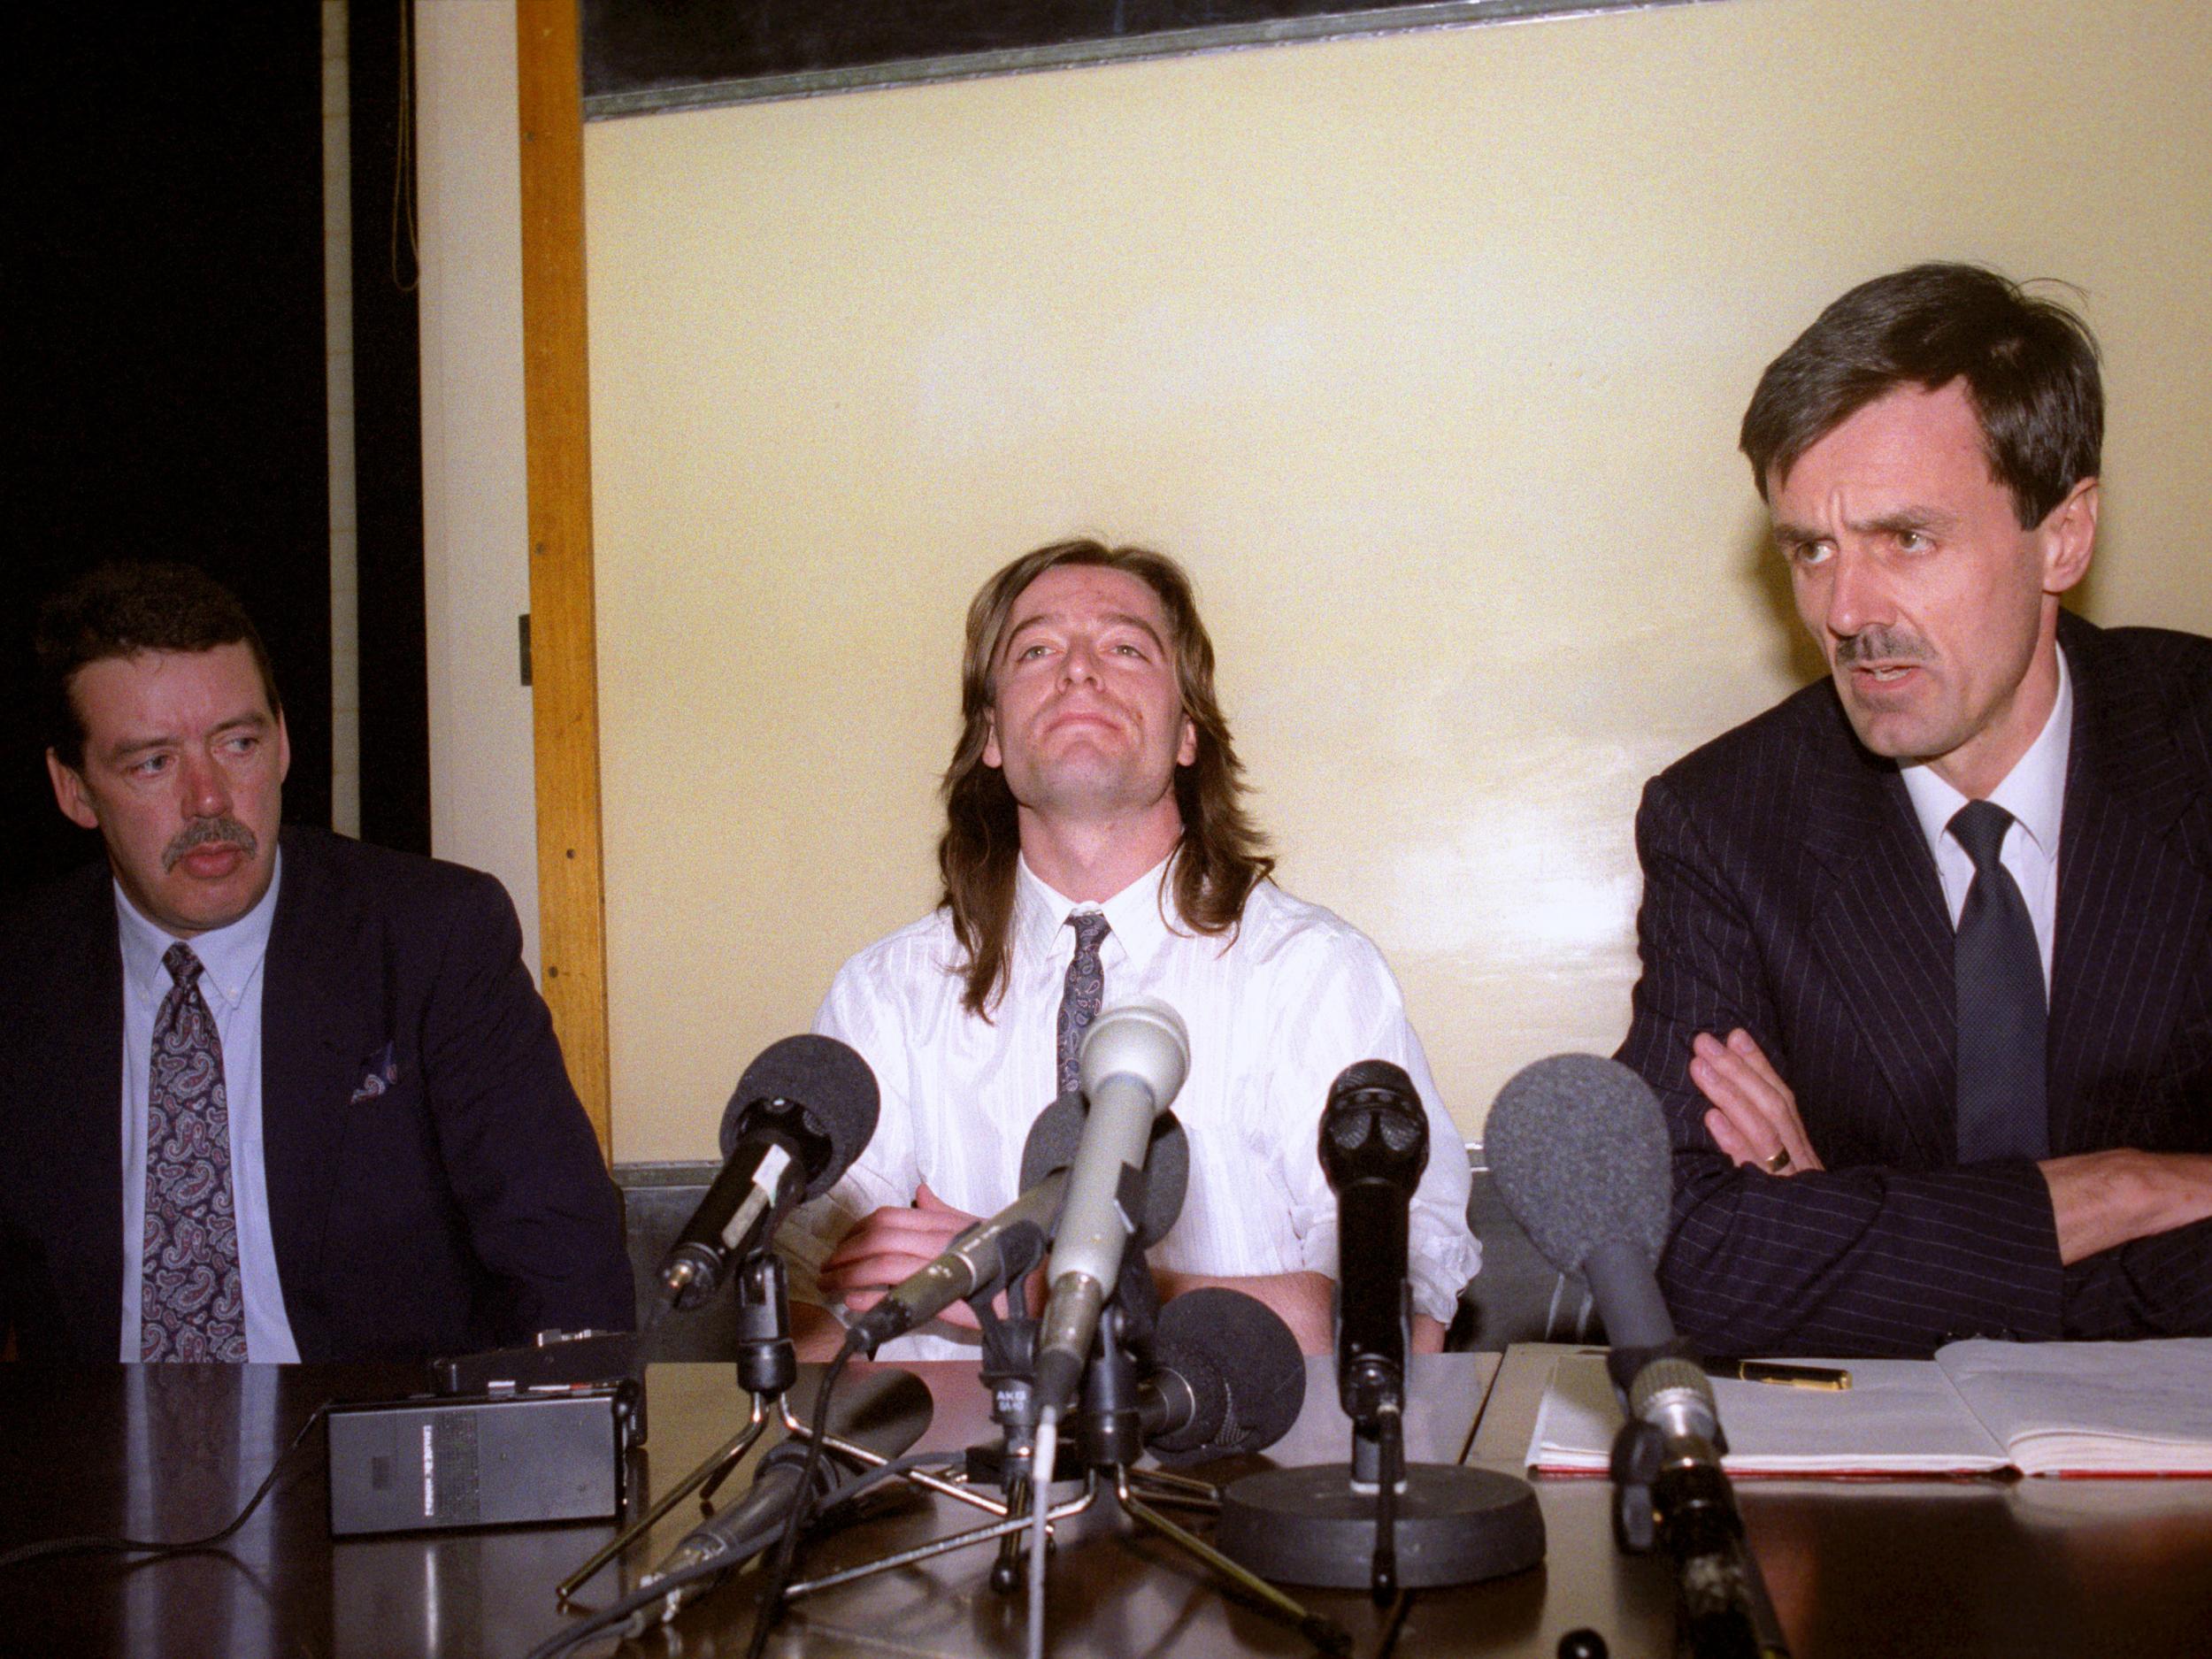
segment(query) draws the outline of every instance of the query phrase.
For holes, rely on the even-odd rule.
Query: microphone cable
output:
[[[779,1617],[784,1590],[790,1578],[799,1537],[818,1472],[832,1393],[849,1363],[859,1350],[860,1341],[850,1330],[823,1375],[816,1398],[808,1445],[798,1483],[798,1495],[788,1512],[758,1604],[745,1659],[761,1659],[769,1633]]]
[[[1044,1647],[1048,1518],[1058,1441],[1059,1412],[1048,1406],[1040,1413],[1033,1451],[1031,1482],[1032,1539],[1027,1576],[1026,1659],[1042,1659]]]
[[[269,1494],[279,1477],[336,1402],[327,1398],[315,1407],[285,1450],[278,1456],[262,1482],[238,1513],[221,1529],[199,1538],[173,1541],[141,1540],[120,1537],[86,1535],[37,1541],[0,1553],[0,1570],[57,1555],[82,1553],[138,1554],[155,1559],[214,1549],[238,1532]]]

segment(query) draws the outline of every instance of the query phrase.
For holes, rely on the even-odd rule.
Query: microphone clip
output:
[[[736,1371],[740,1386],[753,1395],[780,1396],[793,1386],[797,1375],[795,1348],[791,1336],[787,1270],[780,1252],[764,1246],[741,1262],[735,1275],[736,1321]]]
[[[1655,1425],[1630,1417],[1616,1434],[1610,1452],[1609,1471],[1614,1491],[1612,1522],[1616,1546],[1624,1555],[1648,1555],[1657,1547],[1657,1517],[1653,1489],[1663,1458],[1663,1436]]]

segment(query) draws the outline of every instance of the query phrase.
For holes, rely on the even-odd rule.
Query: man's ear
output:
[[[64,815],[81,828],[96,829],[101,825],[96,810],[81,773],[60,761],[55,750],[50,747],[46,752],[46,762],[58,805]]]
[[[288,777],[291,758],[288,731],[283,715],[280,711],[277,714],[276,720],[279,750],[279,779],[280,784]]]
[[[987,734],[981,757],[983,764],[993,769],[1002,768],[1002,756],[1000,749],[995,726],[995,710],[987,709],[985,715]]]
[[[1177,756],[1177,765],[1187,766],[1194,764],[1198,750],[1198,735],[1194,721],[1186,713],[1182,718],[1180,736]]]
[[[2071,588],[2085,577],[2092,560],[2101,504],[2100,480],[2093,477],[2080,480],[2037,529],[2042,541],[2044,564],[2043,591],[2055,595]]]

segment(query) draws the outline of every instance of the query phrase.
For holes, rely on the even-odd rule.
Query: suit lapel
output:
[[[96,1310],[81,1357],[114,1360],[119,1340],[122,1280],[121,1085],[123,1015],[122,968],[111,881],[104,861],[87,878],[88,890],[78,910],[82,919],[39,946],[53,953],[49,972],[51,1066],[28,1097],[41,1103],[26,1129],[37,1137],[37,1150],[26,1164],[44,1176],[42,1200],[54,1208],[53,1236],[73,1241],[49,1265],[65,1306]]]
[[[2095,1089],[2094,1079],[2153,1076],[2194,979],[2188,971],[2212,945],[2212,887],[2201,857],[2190,856],[2191,841],[2212,848],[2212,826],[2188,764],[2152,699],[2112,661],[2098,631],[2069,617],[2061,623],[2077,698],[2061,837],[2058,913],[2049,1038],[2051,1133],[2054,1152],[2141,1142],[2141,1126],[2129,1120],[2143,1091]]]
[[[1956,1059],[1952,933],[1935,867],[1895,767],[1860,749],[1833,700],[1834,731],[1815,751],[1806,792],[1813,820],[1804,827],[1808,847],[1826,870],[1829,886],[1813,902],[1812,939],[1889,1088],[1878,1106],[1873,1091],[1847,1087],[1846,1097],[1864,1102],[1878,1120],[1866,1126],[1878,1144],[1913,1146],[1926,1167],[1948,1164],[1956,1155],[1953,1121]],[[1932,1100],[1944,1103],[1940,1117],[1926,1110]]]
[[[284,869],[265,966],[263,994],[263,1134],[272,1228],[289,1318],[303,1359],[326,1345],[320,1308],[311,1290],[324,1279],[324,1242],[351,1094],[360,1081],[364,1057],[382,1041],[382,995],[364,914],[331,877],[317,838],[288,829],[283,837]]]

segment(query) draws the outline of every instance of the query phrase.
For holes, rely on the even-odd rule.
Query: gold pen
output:
[[[1844,1391],[1851,1387],[1851,1374],[1847,1370],[1772,1361],[1737,1360],[1708,1363],[1706,1369],[1712,1377],[1825,1391]]]

